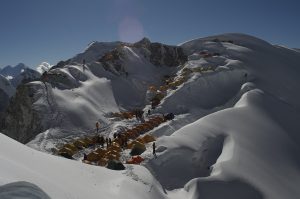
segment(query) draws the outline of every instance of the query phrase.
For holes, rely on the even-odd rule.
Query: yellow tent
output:
[[[96,153],[100,155],[101,156],[103,156],[107,151],[103,149],[99,148],[98,149],[94,151]]]
[[[155,137],[149,134],[148,134],[146,135],[142,138],[142,139],[144,143],[147,143],[152,142],[156,140]]]
[[[68,148],[65,147],[63,148],[58,151],[58,155],[67,154],[70,156],[72,156],[76,153],[74,151]]]
[[[70,143],[66,144],[62,147],[64,148],[68,148],[72,150],[73,151],[78,151],[78,149],[74,144]]]
[[[97,161],[101,159],[101,157],[98,153],[94,152],[89,153],[87,156],[87,160],[89,161],[93,161],[91,162]]]

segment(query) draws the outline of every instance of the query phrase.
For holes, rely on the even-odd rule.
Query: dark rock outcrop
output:
[[[17,90],[16,95],[12,98],[8,107],[6,111],[5,116],[1,123],[1,131],[5,134],[14,139],[23,143],[26,143],[43,130],[41,123],[41,119],[38,112],[33,108],[34,99],[33,97],[35,91],[27,84],[23,85],[20,85]]]
[[[150,62],[154,64],[155,65],[163,65],[172,67],[173,66],[177,66],[187,61],[187,57],[184,53],[181,47],[165,45],[160,43],[151,43],[150,48],[151,55],[150,58]]]
[[[159,43],[151,43],[148,38],[143,38],[143,39],[133,44],[128,44],[122,43],[118,46],[112,50],[104,54],[98,61],[102,63],[105,70],[107,70],[115,74],[119,74],[126,73],[126,70],[124,69],[123,62],[126,58],[125,56],[123,47],[126,46],[130,47],[134,49],[139,49],[140,53],[154,65],[159,66],[163,66],[174,67],[183,64],[187,61],[187,57],[184,53],[182,48],[178,46],[172,46]]]

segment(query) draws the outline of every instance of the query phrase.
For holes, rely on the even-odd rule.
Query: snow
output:
[[[41,74],[43,74],[45,72],[50,70],[53,65],[50,64],[46,62],[42,62],[41,64],[37,66],[36,71],[37,71]]]
[[[71,59],[71,62],[78,63],[82,63],[83,61],[84,58],[86,62],[87,63],[91,62],[97,60],[98,60],[107,52],[115,48],[121,44],[121,42],[92,42],[92,43],[88,45],[84,52],[80,53]]]
[[[0,187],[0,198],[4,199],[15,198],[21,199],[24,198],[24,199],[28,198],[35,199],[33,198],[40,199],[50,199],[50,197],[37,186],[31,183],[25,182],[16,182],[8,184],[7,184]]]
[[[146,168],[139,166],[130,166],[126,171],[115,171],[100,167],[88,165],[76,161],[68,160],[63,158],[50,155],[34,150],[11,139],[0,133],[0,162],[0,184],[2,185],[13,182],[24,181],[32,183],[36,185],[44,191],[51,198],[97,198],[101,197],[106,198],[122,198],[126,199],[143,198],[165,198],[162,189]],[[19,192],[16,188],[16,192],[25,197],[32,188],[37,188],[31,186],[25,187]]]
[[[189,56],[188,62],[182,66],[171,68],[153,66],[146,58],[142,49],[126,46],[118,47],[118,51],[123,55],[121,61],[125,71],[128,71],[128,78],[120,72],[115,73],[105,70],[98,60],[104,53],[117,47],[118,43],[92,43],[85,52],[74,57],[73,62],[81,63],[83,58],[88,60],[84,70],[81,64],[71,64],[57,70],[66,75],[69,82],[65,88],[55,87],[51,88],[48,83],[32,82],[39,92],[39,97],[35,104],[36,108],[44,108],[46,117],[56,111],[55,117],[47,122],[57,125],[38,136],[27,145],[42,151],[55,146],[56,142],[69,136],[77,136],[93,132],[95,122],[100,120],[103,135],[110,136],[118,130],[138,123],[135,119],[120,121],[115,121],[107,118],[105,113],[136,107],[148,109],[146,92],[149,85],[161,85],[161,78],[165,75],[176,75],[176,79],[187,69],[196,71],[189,74],[187,80],[173,90],[169,88],[160,104],[152,113],[159,114],[172,112],[176,114],[174,120],[166,122],[149,132],[157,137],[157,159],[152,156],[151,143],[147,145],[147,150],[141,155],[145,160],[141,166],[127,165],[125,171],[114,171],[99,167],[87,165],[36,151],[20,144],[0,134],[0,185],[18,181],[26,181],[36,185],[52,198],[141,198],[166,198],[170,199],[189,198],[200,198],[207,199],[226,198],[264,199],[299,198],[300,172],[300,123],[300,93],[299,73],[300,55],[297,51],[280,46],[274,46],[262,40],[243,34],[225,34],[188,41],[180,45]],[[218,53],[205,58],[200,52]],[[125,151],[122,158],[128,157],[128,151]],[[197,72],[200,66],[205,69]]]
[[[193,180],[184,186],[186,191],[195,186],[199,187],[199,190],[189,192],[191,196],[199,194],[203,198],[227,197],[223,196],[226,189],[226,195],[231,195],[232,191],[239,194],[239,191],[233,191],[234,187],[243,185],[245,190],[250,192],[254,188],[257,190],[256,197],[264,195],[265,198],[297,198],[300,193],[298,187],[300,180],[299,136],[296,129],[300,128],[296,121],[300,117],[300,113],[296,113],[290,107],[257,89],[255,89],[244,94],[239,102],[232,108],[226,109],[207,116],[181,129],[170,136],[162,137],[157,144],[159,146],[165,146],[163,152],[158,155],[158,159],[150,160],[149,166],[159,178],[164,178],[159,182],[168,183],[165,186],[169,188],[178,188],[178,182],[181,187],[189,180]],[[277,107],[276,116],[281,115],[284,120],[294,124],[293,126],[283,122],[278,123],[274,116],[269,114],[272,107]],[[204,178],[198,178],[207,176],[201,172],[201,168],[204,169],[213,165],[211,176]],[[222,143],[222,137],[225,138],[224,145],[221,155],[215,152]],[[253,198],[252,195],[243,195],[247,198]],[[212,160],[217,160],[216,164],[212,164]],[[210,184],[207,189],[201,188],[209,185],[206,184]],[[180,176],[176,180],[171,178]],[[295,131],[290,131],[291,126]],[[223,186],[218,184],[223,182]],[[245,191],[241,190],[241,194]],[[210,192],[202,194],[202,192]]]

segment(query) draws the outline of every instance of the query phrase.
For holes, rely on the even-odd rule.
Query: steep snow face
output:
[[[21,144],[11,139],[0,133],[0,185],[4,185],[0,189],[0,196],[7,196],[7,198],[14,198],[15,194],[20,194],[19,198],[33,198],[27,196],[43,196],[45,199],[49,197],[52,198],[87,198],[91,199],[96,198],[107,198],[116,199],[120,198],[129,199],[152,198],[163,199],[167,198],[158,182],[153,177],[146,168],[139,166],[128,166],[126,171],[114,171],[101,167],[93,166],[39,152]],[[17,181],[25,181],[29,183],[21,183]],[[14,184],[5,185],[12,182]],[[9,189],[12,192],[8,193]]]

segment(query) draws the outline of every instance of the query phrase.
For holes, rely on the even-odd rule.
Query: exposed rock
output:
[[[1,88],[0,91],[0,122],[3,117],[4,115],[4,112],[9,103],[9,97]]]
[[[73,88],[78,87],[78,83],[79,77],[78,75],[78,79],[74,79],[74,77],[72,77],[67,73],[63,71],[65,70],[61,70],[57,68],[58,69],[52,69],[49,71],[42,74],[41,79],[42,81],[50,83],[53,87],[56,87],[60,89],[69,89]],[[82,76],[81,79],[83,78]]]
[[[69,59],[65,61],[61,61],[59,62],[50,69],[62,68],[66,65],[67,65],[72,61]]]
[[[150,62],[154,64],[155,65],[163,65],[172,67],[173,66],[177,66],[187,61],[187,57],[183,52],[182,48],[180,47],[174,46],[170,46],[159,43],[151,43],[150,48],[151,55],[150,58]]]
[[[133,44],[128,44],[122,43],[118,46],[112,50],[104,54],[98,61],[102,63],[105,70],[107,70],[117,75],[121,74],[126,72],[123,65],[123,60],[126,59],[124,52],[124,47],[130,47],[136,49],[138,49],[140,53],[144,55],[144,58],[148,59],[151,63],[157,66],[167,66],[172,67],[177,66],[186,62],[187,61],[187,57],[184,53],[182,48],[177,46],[172,46],[166,45],[159,43],[151,43],[148,38],[143,38],[142,40]]]
[[[33,105],[34,101],[33,97],[35,91],[27,84],[18,87],[16,94],[11,100],[10,104],[6,112],[5,117],[2,121],[1,128],[3,133],[14,139],[15,139],[23,143],[25,143],[29,141],[35,136],[43,130],[41,123],[41,118],[39,117],[39,113],[35,110]]]

